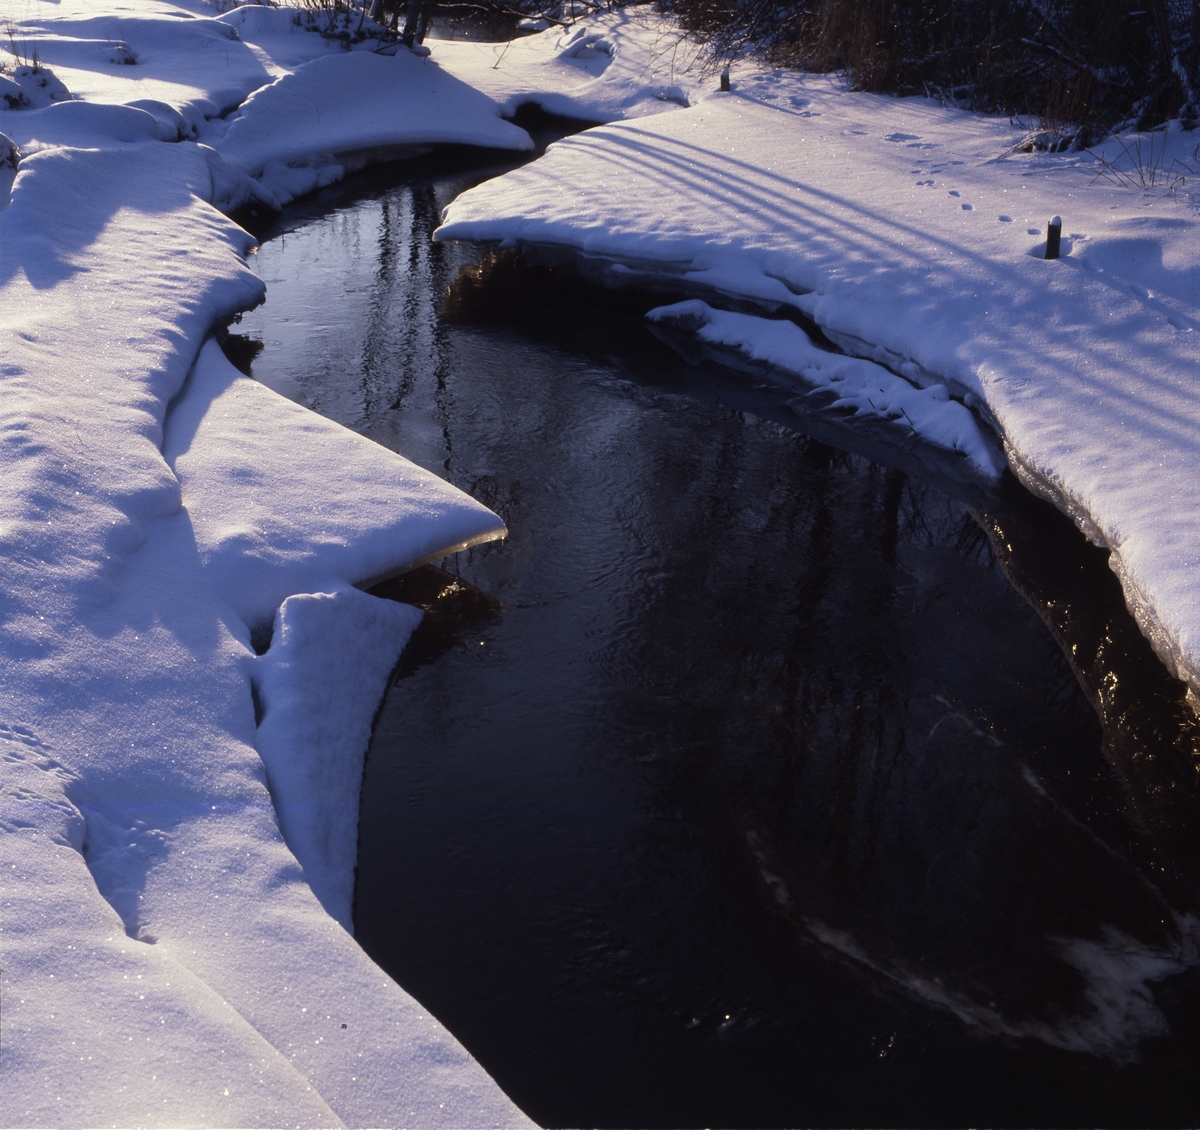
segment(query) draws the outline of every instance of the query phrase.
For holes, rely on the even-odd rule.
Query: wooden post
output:
[[[730,86],[729,67],[727,66],[722,69],[720,76],[720,90],[723,92],[729,92],[731,88]]]
[[[1059,258],[1062,224],[1061,216],[1055,216],[1049,221],[1047,232],[1047,243],[1045,257],[1048,260]]]

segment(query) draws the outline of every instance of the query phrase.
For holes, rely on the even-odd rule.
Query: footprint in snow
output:
[[[964,202],[961,205],[962,210],[966,211],[970,211],[974,210],[972,204]]]
[[[1013,222],[1012,217],[1007,215],[998,215],[998,222],[1005,223],[1009,223]]]
[[[956,190],[949,190],[949,196],[957,198],[961,196],[960,192]]]
[[[1040,229],[1036,228],[1027,228],[1027,235],[1037,235],[1041,234]]]
[[[1151,292],[1145,287],[1138,284],[1132,284],[1130,290],[1137,296],[1143,299],[1149,299],[1151,296]]]
[[[884,140],[893,142],[916,141],[922,140],[921,135],[916,135],[899,132],[894,132],[885,136]]]

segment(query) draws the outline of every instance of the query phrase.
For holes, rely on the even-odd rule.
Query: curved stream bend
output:
[[[390,594],[445,611],[398,669],[377,723],[364,783],[355,924],[366,950],[450,1026],[522,1107],[545,1124],[1089,1122],[1187,1124],[1197,1121],[1196,730],[1182,696],[1133,627],[1102,558],[1061,516],[1012,486],[987,494],[939,474],[934,460],[818,413],[798,418],[785,396],[707,365],[689,366],[646,332],[637,304],[563,272],[428,241],[443,205],[480,173],[419,174],[312,210],[259,254],[271,300],[243,321],[255,377],[445,475],[502,515],[511,537],[396,583]]]

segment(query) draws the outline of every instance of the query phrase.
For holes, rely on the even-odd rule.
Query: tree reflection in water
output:
[[[1010,484],[986,494],[899,432],[861,427],[816,404],[800,418],[786,397],[708,365],[689,366],[645,330],[640,316],[653,296],[598,291],[566,270],[428,241],[440,210],[474,173],[400,184],[314,215],[259,255],[271,300],[242,327],[266,341],[253,375],[444,474],[503,515],[511,537],[396,585],[388,594],[436,608],[419,655],[401,666],[380,714],[364,784],[356,921],[363,946],[457,1033],[522,1106],[545,1124],[1196,1123],[1198,1110],[1196,722],[1133,624],[1103,558],[1059,515]]]

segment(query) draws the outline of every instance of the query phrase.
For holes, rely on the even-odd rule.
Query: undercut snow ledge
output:
[[[165,433],[164,456],[178,479],[190,518],[197,564],[209,586],[252,628],[269,623],[288,595],[317,591],[335,577],[357,585],[472,545],[504,537],[505,525],[494,513],[448,482],[377,444],[285,398],[235,370],[211,338],[202,349],[184,390],[172,410]]]
[[[905,421],[914,433],[927,442],[964,456],[981,479],[998,480],[1008,464],[998,442],[982,427],[977,416],[962,404],[950,399],[944,384],[921,389],[874,362],[818,349],[800,327],[791,322],[713,309],[701,300],[690,300],[650,310],[645,317],[652,323],[687,332],[703,343],[727,349],[746,359],[767,365],[775,379],[790,377],[798,391],[827,390],[838,394],[833,406],[852,410],[857,415]]]
[[[289,596],[276,616],[272,647],[259,661],[257,685],[264,716],[255,737],[285,840],[304,869],[306,879],[325,910],[351,934],[363,765],[375,714],[396,661],[423,614],[418,608],[378,598],[350,587],[332,585],[333,591]]]
[[[363,51],[323,56],[305,64],[252,94],[228,121],[228,129],[214,145],[230,163],[260,180],[283,203],[341,177],[345,164],[362,165],[366,155],[415,155],[435,145],[461,145],[529,152],[534,144],[526,131],[502,119],[499,104],[441,69],[430,59],[401,48],[393,57]]]

